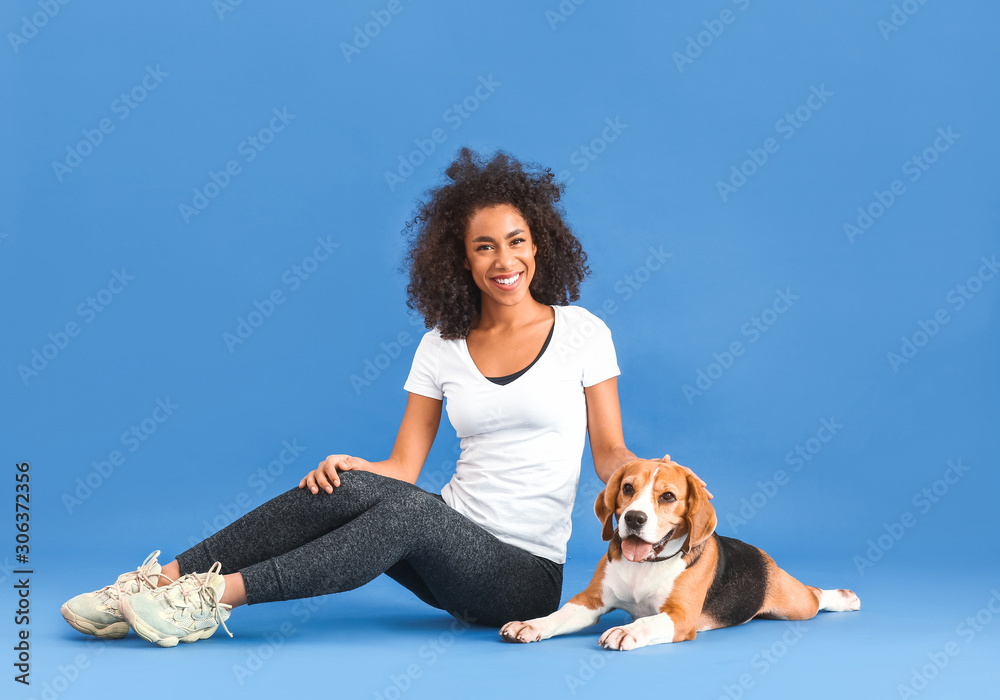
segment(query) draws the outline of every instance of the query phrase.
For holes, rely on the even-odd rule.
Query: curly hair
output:
[[[565,222],[559,203],[565,184],[555,182],[551,168],[528,167],[500,149],[489,161],[464,146],[445,172],[450,182],[429,190],[417,205],[415,217],[406,223],[403,234],[410,234],[410,248],[404,263],[409,265],[409,277],[407,306],[421,314],[428,329],[438,327],[443,339],[467,338],[472,323],[481,310],[481,292],[465,266],[465,239],[467,224],[478,209],[503,204],[512,205],[528,224],[533,243],[537,246],[535,273],[528,289],[537,302],[552,305],[565,305],[578,299],[580,283],[590,272],[582,246]]]

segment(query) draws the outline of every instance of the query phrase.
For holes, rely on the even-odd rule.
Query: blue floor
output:
[[[229,638],[221,628],[208,640],[164,650],[132,634],[122,640],[98,642],[71,629],[58,614],[58,605],[78,588],[99,587],[102,570],[128,568],[118,553],[96,565],[61,563],[75,573],[77,586],[51,576],[36,594],[35,636],[45,640],[35,653],[35,669],[46,669],[50,675],[35,675],[32,697],[42,699],[48,686],[65,698],[99,698],[112,686],[129,695],[213,697],[213,693],[234,693],[253,698],[276,697],[290,691],[316,691],[340,698],[405,698],[607,697],[640,692],[640,697],[743,698],[1000,698],[1000,626],[990,608],[1000,611],[1000,572],[966,573],[943,561],[924,569],[899,569],[886,562],[860,579],[842,565],[828,566],[815,562],[781,562],[803,581],[829,586],[847,582],[862,598],[863,610],[853,613],[825,613],[805,622],[754,621],[740,627],[703,633],[694,641],[621,652],[605,651],[596,645],[601,630],[630,620],[625,612],[611,612],[594,628],[528,646],[503,643],[494,628],[470,627],[428,607],[385,576],[351,593],[238,608],[227,622],[235,637]],[[584,587],[592,571],[583,560],[567,565],[563,600]]]
[[[0,54],[0,277],[4,299],[0,353],[0,450],[5,511],[0,532],[0,700],[281,698],[587,698],[645,700],[1000,698],[1000,529],[996,524],[1000,411],[1000,208],[997,197],[1000,3],[975,0],[628,2],[506,0],[502,3],[320,0],[163,2],[12,0],[0,6],[5,47]],[[640,457],[672,456],[704,477],[714,493],[721,532],[761,546],[803,583],[858,592],[863,609],[795,624],[760,620],[686,642],[619,653],[597,647],[600,632],[628,618],[612,612],[593,629],[532,645],[506,645],[494,629],[467,628],[384,577],[348,594],[238,608],[228,622],[233,634],[165,650],[134,636],[102,644],[73,631],[58,614],[65,599],[107,585],[159,547],[165,563],[199,539],[291,486],[331,453],[386,459],[407,401],[403,385],[424,326],[407,308],[404,226],[466,145],[486,157],[499,149],[552,172],[591,271],[577,303],[605,320],[615,343],[625,444]],[[19,463],[31,464],[31,515],[30,688],[15,682],[13,475]],[[591,507],[600,489],[587,446],[563,589],[564,601],[586,586],[604,547]],[[459,440],[445,417],[417,484],[438,492],[455,469]],[[879,562],[859,573],[853,561],[879,542]]]

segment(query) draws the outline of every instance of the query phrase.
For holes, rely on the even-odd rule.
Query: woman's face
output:
[[[536,247],[533,243],[528,225],[516,208],[508,204],[480,208],[475,211],[466,228],[465,241],[466,259],[464,263],[483,295],[484,304],[488,298],[506,306],[516,305],[529,295],[529,286],[534,274]]]

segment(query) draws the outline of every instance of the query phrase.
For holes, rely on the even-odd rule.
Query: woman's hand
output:
[[[662,461],[668,462],[680,467],[696,478],[704,488],[709,499],[714,498],[713,494],[708,490],[706,482],[702,479],[689,468],[672,461],[669,454],[666,454],[662,459]]]
[[[371,466],[369,462],[361,458],[343,454],[330,455],[313,470],[308,473],[299,483],[299,488],[308,487],[312,493],[316,494],[320,488],[331,494],[334,487],[339,487],[341,482],[337,470],[345,471],[354,470],[369,470]]]

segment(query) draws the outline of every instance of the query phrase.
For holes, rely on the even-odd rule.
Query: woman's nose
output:
[[[509,269],[514,266],[516,258],[512,249],[507,247],[499,249],[498,256],[498,264],[505,269]]]

